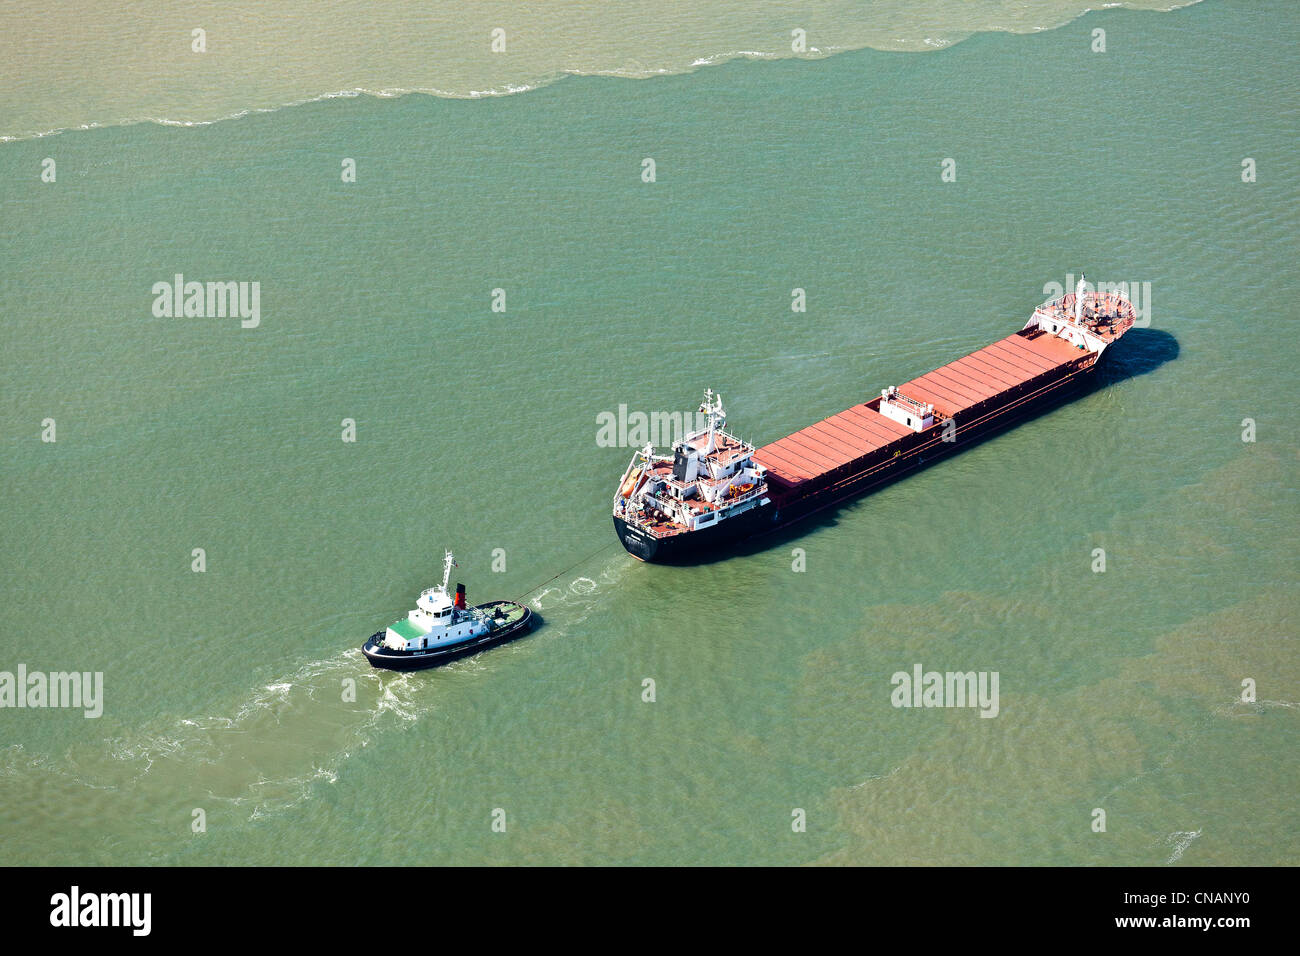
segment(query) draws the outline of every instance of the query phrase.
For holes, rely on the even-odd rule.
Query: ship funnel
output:
[[[456,592],[454,602],[454,607],[460,609],[466,609],[466,592],[465,587],[462,583],[457,583],[456,588]]]

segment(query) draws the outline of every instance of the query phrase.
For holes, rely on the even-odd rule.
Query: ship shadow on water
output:
[[[1152,372],[1178,358],[1180,349],[1176,338],[1166,331],[1149,328],[1133,328],[1124,336],[1122,348],[1117,347],[1085,385],[1061,399],[1037,409],[1033,414],[1009,423],[1005,427],[958,446],[931,464],[940,465],[1016,427],[1023,427],[1061,408],[1126,381]],[[733,557],[756,555],[797,541],[815,531],[835,526],[841,513],[873,495],[931,467],[928,463],[881,486],[831,504],[812,514],[789,525],[711,551],[683,556],[677,559],[657,562],[678,567],[708,564]]]
[[[1099,370],[1096,380],[1080,393],[1079,398],[1115,384],[1155,371],[1163,365],[1178,358],[1180,349],[1176,338],[1167,331],[1149,328],[1133,328],[1124,336],[1122,343]]]

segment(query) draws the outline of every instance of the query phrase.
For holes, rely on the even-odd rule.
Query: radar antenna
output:
[[[706,389],[704,402],[699,406],[699,412],[706,416],[707,430],[712,431],[717,428],[725,427],[726,416],[720,393],[716,393],[711,389]]]

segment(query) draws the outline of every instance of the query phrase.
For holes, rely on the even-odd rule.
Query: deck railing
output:
[[[721,512],[730,509],[767,493],[766,483],[760,483],[752,490],[734,498],[724,498],[720,503],[713,503],[705,511]],[[663,496],[657,492],[645,496],[644,500],[648,503],[655,503],[663,513],[671,514],[683,508],[690,510],[688,505],[683,501]]]

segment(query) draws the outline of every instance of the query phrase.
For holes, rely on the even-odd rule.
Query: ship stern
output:
[[[629,554],[640,560],[648,562],[653,561],[659,549],[659,542],[655,539],[641,530],[630,525],[618,515],[614,515],[613,520],[617,536]]]

